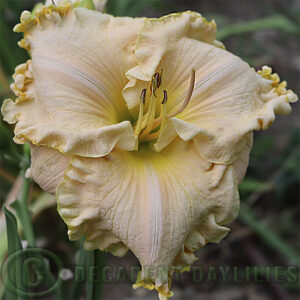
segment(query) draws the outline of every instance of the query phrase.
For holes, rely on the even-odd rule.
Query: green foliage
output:
[[[230,25],[225,28],[218,31],[217,35],[217,39],[222,40],[231,36],[235,35],[239,35],[247,33],[252,32],[268,29],[281,30],[288,33],[294,34],[298,34],[299,32],[298,26],[291,21],[286,17],[282,15],[275,15],[269,17],[237,24]]]
[[[93,266],[98,272],[95,274],[99,275],[95,277],[93,281],[90,280],[87,284],[87,288],[86,299],[88,300],[101,299],[103,291],[103,281],[102,276],[98,276],[102,273],[98,270],[103,270],[101,269],[105,266],[106,254],[103,252],[98,251],[100,250],[97,250],[93,251],[88,251],[87,254],[87,268],[88,270],[92,270]],[[83,251],[85,250],[80,250]]]
[[[272,185],[270,183],[261,181],[254,178],[246,177],[239,186],[239,190],[242,192],[246,192],[263,191],[267,191],[271,189],[272,187]]]
[[[146,10],[150,8],[156,7],[162,4],[161,1],[157,0],[144,0],[140,1],[132,0],[109,0],[106,7],[107,12],[116,16],[129,16],[134,17],[138,16],[141,12]]]
[[[257,218],[250,208],[245,205],[242,205],[240,214],[239,219],[254,231],[263,239],[265,243],[271,247],[274,251],[278,252],[285,257],[288,262],[299,266],[299,253],[291,247],[279,236],[268,226],[265,225],[262,221]]]
[[[7,275],[5,287],[6,287],[5,292],[5,296],[7,300],[25,300],[28,298],[23,296],[19,295],[19,290],[23,289],[24,279],[21,275],[22,273],[22,265],[20,259],[13,259],[8,262],[7,269],[8,272]],[[13,255],[18,251],[22,251],[22,247],[21,240],[19,236],[18,231],[17,221],[13,213],[11,212],[4,206],[3,211],[5,215],[6,223],[7,234],[8,256],[9,257]]]

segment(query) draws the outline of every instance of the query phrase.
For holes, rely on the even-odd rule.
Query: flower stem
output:
[[[29,191],[32,183],[31,179],[25,178],[25,170],[22,170],[21,173],[23,178],[23,182],[21,195],[19,200],[21,208],[21,212],[22,218],[20,215],[20,218],[22,222],[24,233],[30,247],[35,247],[36,245],[33,229],[30,214],[28,208],[28,201]]]
[[[95,251],[89,251],[87,257],[87,270],[88,274],[87,291],[86,299],[89,300],[101,300],[102,296],[103,289],[102,270],[105,265],[106,257],[106,253],[102,252],[98,250],[93,250]]]
[[[31,220],[30,213],[28,209],[29,204],[28,203],[28,199],[32,180],[25,176],[26,171],[30,165],[30,155],[28,149],[24,148],[24,154],[21,161],[22,168],[20,173],[22,177],[23,181],[22,187],[21,194],[17,199],[12,205],[15,210],[16,210],[21,222],[23,229],[24,234],[30,248],[31,247],[36,247],[36,244]]]

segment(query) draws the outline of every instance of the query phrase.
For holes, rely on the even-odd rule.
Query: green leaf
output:
[[[299,256],[296,250],[294,250],[291,246],[287,245],[285,241],[281,239],[281,237],[276,234],[273,230],[256,217],[249,207],[244,204],[241,204],[241,209],[240,213],[239,218],[242,222],[248,226],[260,236],[266,244],[267,244],[275,251],[276,251],[284,257],[285,257],[288,262],[295,264],[299,267]]]
[[[259,192],[263,191],[267,191],[273,188],[273,184],[268,182],[263,182],[253,178],[246,177],[239,186],[239,190],[242,192],[248,192],[259,191]]]
[[[299,33],[297,25],[292,22],[286,17],[282,15],[276,15],[260,19],[252,21],[248,21],[243,23],[230,25],[225,28],[218,31],[217,34],[217,40],[223,40],[233,35],[245,34],[246,33],[253,32],[266,29],[276,29],[281,30],[288,33],[295,34]]]
[[[116,16],[128,16],[135,17],[142,11],[158,5],[161,4],[161,1],[155,0],[145,0],[141,1],[131,0],[109,0],[106,7],[108,13],[112,14]]]
[[[88,251],[87,258],[87,271],[90,273],[86,276],[89,278],[87,285],[87,292],[86,299],[89,300],[96,300],[94,299],[100,300],[102,296],[103,287],[103,283],[102,276],[99,276],[102,274],[102,270],[105,264],[106,257],[105,253],[98,250],[94,250],[96,251]]]
[[[21,172],[23,179],[23,183],[20,198],[13,202],[11,205],[16,211],[21,222],[26,239],[28,242],[29,246],[34,247],[36,246],[34,234],[30,215],[28,208],[28,196],[31,184],[31,180],[27,178],[25,178],[26,166],[27,165],[25,165],[23,170]],[[23,163],[25,164],[27,163],[25,162]]]
[[[12,212],[10,212],[4,205],[3,210],[3,211],[5,215],[7,232],[8,256],[9,255],[14,253],[17,251],[22,249],[22,246],[20,238],[18,232],[17,222],[16,218]]]
[[[9,262],[9,257],[19,251],[22,251],[22,247],[21,240],[18,233],[17,221],[13,213],[11,212],[4,206],[3,211],[5,215],[6,224],[7,232],[8,256],[7,273],[6,287],[5,292],[7,300],[11,300],[28,299],[27,297],[21,297],[18,293],[19,290],[22,290],[24,277],[22,272],[22,261],[21,252],[13,259]],[[7,287],[10,286],[10,288]]]
[[[78,300],[81,298],[81,294],[83,286],[84,286],[84,282],[83,280],[81,281],[75,278],[75,280],[74,282],[71,290],[69,299],[72,300]],[[76,265],[76,267],[85,267],[85,266],[87,262],[87,257],[88,253],[84,248],[84,239],[82,239],[80,245],[80,250],[78,259]]]

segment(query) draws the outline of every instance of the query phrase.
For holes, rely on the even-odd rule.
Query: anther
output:
[[[146,89],[143,89],[141,93],[140,100],[142,104],[145,104],[146,96]]]
[[[156,86],[157,86],[158,89],[160,85],[160,77],[159,73],[155,73],[153,77],[154,77]]]
[[[164,97],[161,103],[161,104],[165,104],[167,101],[167,91],[165,90],[163,91]]]
[[[154,96],[157,97],[156,94],[156,90],[160,87],[161,83],[161,74],[157,73],[156,73],[152,76],[151,84],[150,86],[151,92],[153,91]],[[162,74],[162,71],[161,72]]]

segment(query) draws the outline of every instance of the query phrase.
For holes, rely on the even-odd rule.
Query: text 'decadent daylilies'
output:
[[[173,272],[186,270],[196,259],[194,252],[209,242],[218,242],[230,230],[222,225],[235,219],[239,206],[238,185],[245,174],[252,142],[252,130],[267,129],[275,118],[275,113],[286,114],[292,111],[289,102],[297,101],[297,97],[267,66],[257,73],[239,58],[225,50],[223,45],[215,40],[216,24],[205,20],[200,14],[192,12],[173,14],[160,18],[120,18],[79,7],[75,8],[69,3],[65,2],[60,5],[41,6],[34,14],[25,11],[14,31],[25,33],[19,45],[30,52],[32,59],[16,68],[12,88],[18,98],[14,101],[6,99],[1,109],[5,120],[15,126],[15,143],[30,142],[32,150],[31,175],[44,190],[56,195],[59,213],[68,226],[70,239],[75,240],[85,237],[85,249],[101,249],[122,257],[130,249],[140,261],[142,270],[135,285],[157,290],[162,300],[171,296],[170,279]]]

